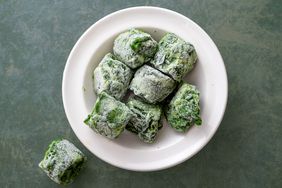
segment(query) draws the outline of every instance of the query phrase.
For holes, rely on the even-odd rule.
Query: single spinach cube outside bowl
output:
[[[150,61],[154,56],[157,50],[158,46],[158,44],[149,34],[137,29],[131,29],[127,31],[122,33],[115,39],[114,44],[113,50],[114,54],[117,58],[117,59],[121,61],[133,69],[134,69],[141,66],[146,62]]]
[[[185,41],[176,35],[172,33],[167,33],[159,42],[158,47],[159,45],[158,50],[154,58],[150,63],[157,69],[169,75],[175,80],[179,82],[180,82],[185,75],[190,71],[192,70],[197,59],[197,54],[193,45],[188,42]]]
[[[107,53],[104,57],[94,71],[93,76],[94,90],[97,95],[103,91],[105,91],[106,92],[117,99],[121,99],[125,94],[127,90],[134,72],[128,67],[128,66],[121,62],[117,60],[116,59],[111,53]]]
[[[200,115],[200,93],[196,88],[194,85],[191,85],[186,83],[182,83],[179,88],[178,90],[172,99],[169,103],[165,111],[165,114],[169,125],[177,131],[180,132],[186,132],[191,126],[195,124],[197,125],[201,125],[202,121]]]
[[[133,112],[133,116],[130,120],[126,127],[126,129],[138,135],[139,138],[143,141],[147,143],[153,143],[155,140],[159,129],[163,128],[162,127],[161,120],[160,122],[162,112],[161,107],[158,105],[150,104],[135,96],[136,97],[132,97],[128,100],[127,105],[132,112]]]
[[[55,182],[59,184],[65,185],[71,183],[74,179],[79,173],[83,167],[87,159],[85,155],[77,148],[71,143],[67,140],[63,139],[59,139],[54,141],[49,145],[47,150],[45,153],[44,159],[39,163],[39,167]]]
[[[133,115],[129,108],[123,103],[117,100],[116,99],[105,92],[101,92],[98,96],[98,97],[94,106],[92,113],[88,115],[84,122],[86,124],[91,128],[97,133],[108,138],[113,139],[117,138],[120,134],[124,131],[125,127]]]
[[[134,93],[136,95],[146,100],[147,102],[155,104],[155,103],[163,101],[174,89],[176,87],[176,83],[173,79],[157,70],[147,65],[143,66],[137,70],[130,84],[130,88]]]

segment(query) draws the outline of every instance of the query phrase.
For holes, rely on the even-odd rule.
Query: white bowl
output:
[[[66,64],[63,76],[62,94],[65,111],[70,124],[73,130],[82,143],[95,155],[101,159],[115,166],[129,170],[142,171],[150,171],[164,169],[178,164],[188,159],[194,155],[206,145],[216,131],[223,117],[227,101],[228,88],[226,70],[221,56],[216,46],[210,37],[206,34],[204,30],[188,18],[180,14],[170,10],[154,7],[134,7],[121,10],[113,13],[103,18],[94,24],[82,35],[73,48],[70,54]],[[196,85],[201,93],[201,116],[203,120],[202,126],[194,126],[186,133],[182,134],[176,132],[166,124],[160,131],[154,144],[146,144],[141,141],[133,134],[126,131],[116,140],[110,140],[97,134],[82,122],[91,111],[96,98],[93,92],[92,79],[92,73],[104,55],[112,50],[114,40],[117,35],[130,28],[139,28],[151,34],[157,41],[167,32],[173,32],[185,40],[190,42],[195,46],[199,59],[195,68],[189,73],[185,79],[188,82]]]

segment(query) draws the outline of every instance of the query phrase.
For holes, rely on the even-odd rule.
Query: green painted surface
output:
[[[129,2],[122,0],[109,1],[105,0],[90,0],[84,1],[64,0],[0,0],[0,137],[0,187],[61,187],[52,182],[37,166],[47,146],[53,139],[63,137],[70,140],[88,156],[88,164],[86,168],[73,184],[67,187],[113,187],[212,187],[240,187],[255,188],[282,187],[282,61],[282,0],[190,0],[177,0],[173,2],[169,0],[136,0]],[[225,116],[219,129],[209,144],[195,156],[182,164],[172,168],[156,172],[142,173],[122,170],[105,163],[88,152],[78,140],[69,126],[64,111],[61,96],[61,83],[63,70],[68,54],[80,35],[91,25],[99,19],[111,12],[124,8],[139,5],[151,5],[165,7],[179,12],[192,19],[205,29],[219,47],[226,65],[229,81],[229,100]]]

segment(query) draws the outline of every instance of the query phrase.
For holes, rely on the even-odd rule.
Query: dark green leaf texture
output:
[[[197,55],[195,49],[193,45],[185,41],[174,34],[172,33],[168,33],[160,40],[159,45],[159,47],[154,59],[151,62],[152,65],[159,70],[169,75],[174,79],[179,82],[180,82],[185,75],[191,70],[192,70],[197,59]]]
[[[161,109],[159,105],[148,104],[141,99],[136,97],[131,97],[128,102],[127,105],[134,115],[133,116],[126,127],[126,129],[134,133],[138,134],[139,138],[145,142],[148,143],[153,143],[156,137],[158,130],[163,126],[160,122],[161,114]]]
[[[201,125],[202,121],[200,115],[200,104],[199,106],[200,98],[200,94],[196,87],[192,85],[184,83],[182,83],[180,87],[168,105],[165,112],[169,125],[176,130],[180,132],[184,132],[188,130],[188,128],[195,124],[197,125]]]

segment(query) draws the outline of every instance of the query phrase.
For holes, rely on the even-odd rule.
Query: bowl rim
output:
[[[66,115],[69,123],[75,134],[80,141],[89,151],[100,159],[116,167],[128,170],[137,171],[154,171],[166,169],[177,165],[191,158],[192,157],[205,147],[217,131],[219,126],[223,119],[227,104],[228,98],[228,81],[226,68],[222,57],[217,47],[214,42],[211,38],[197,23],[185,16],[175,11],[164,8],[152,6],[134,6],[136,7],[131,7],[119,10],[111,13],[107,15],[100,19],[83,32],[83,33],[79,38],[73,47],[69,55],[63,72],[62,83],[62,97],[64,109]],[[78,134],[75,132],[70,120],[69,116],[67,112],[68,106],[66,100],[67,93],[65,93],[67,74],[70,66],[70,62],[73,56],[74,56],[74,52],[79,45],[79,44],[94,27],[102,23],[106,20],[118,14],[123,13],[134,10],[141,10],[139,9],[161,11],[175,15],[182,18],[191,23],[191,24],[202,32],[202,34],[206,36],[210,43],[216,50],[218,54],[217,55],[219,58],[220,62],[223,66],[224,72],[222,73],[223,75],[225,87],[227,87],[222,90],[224,91],[222,99],[224,105],[219,114],[219,120],[213,132],[209,135],[204,143],[199,147],[185,157],[183,157],[179,160],[175,160],[166,165],[150,167],[147,166],[143,168],[137,168],[120,164],[104,159],[102,156],[92,152],[90,148],[88,148],[86,144],[80,139]]]

